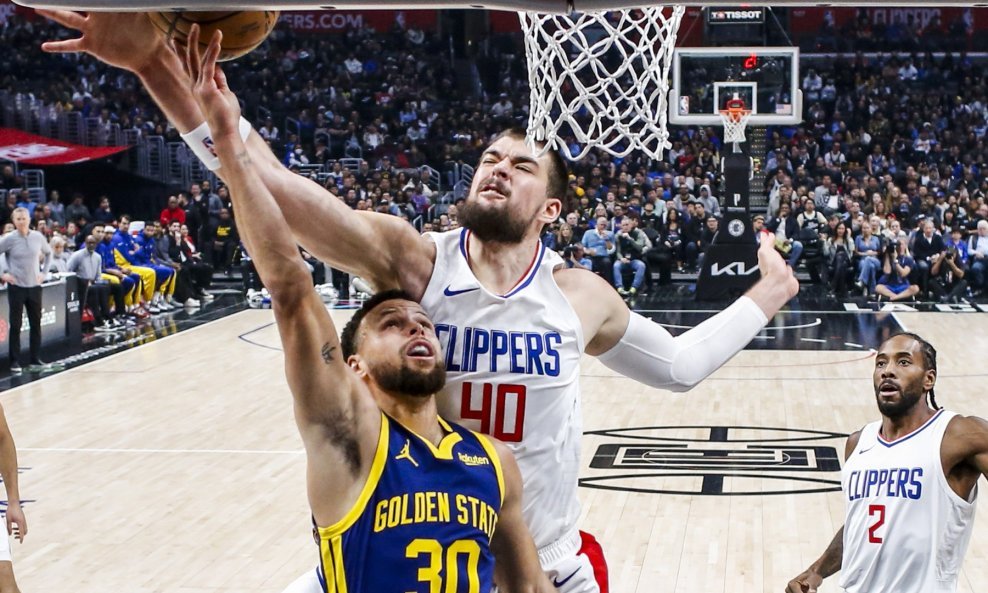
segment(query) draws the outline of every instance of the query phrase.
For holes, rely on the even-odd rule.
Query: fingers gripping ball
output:
[[[223,31],[222,49],[218,61],[228,61],[244,55],[259,46],[272,31],[278,20],[279,11],[228,11],[226,12],[154,12],[147,15],[156,28],[169,38],[173,39],[179,51],[185,50],[189,32],[193,24],[199,24],[201,30],[199,46],[200,53],[204,54],[216,29]]]

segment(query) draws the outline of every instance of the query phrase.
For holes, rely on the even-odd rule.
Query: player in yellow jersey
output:
[[[295,416],[307,454],[307,491],[320,545],[320,577],[324,590],[350,593],[419,590],[472,593],[489,592],[495,582],[506,591],[549,592],[554,590],[539,566],[536,549],[521,515],[521,477],[511,452],[501,443],[440,419],[434,395],[445,384],[445,366],[433,324],[419,304],[400,291],[375,296],[353,317],[341,340],[321,299],[312,288],[307,269],[274,198],[259,179],[239,133],[240,107],[216,61],[220,51],[220,34],[215,35],[202,59],[198,54],[198,27],[192,28],[186,65],[193,81],[193,93],[214,134],[215,149],[231,191],[243,238],[271,298],[285,354],[286,375],[295,401]]]

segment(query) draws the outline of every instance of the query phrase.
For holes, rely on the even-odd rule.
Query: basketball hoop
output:
[[[724,131],[724,142],[737,144],[746,141],[745,130],[752,111],[746,108],[743,100],[735,98],[727,101],[726,108],[719,111],[723,123]]]
[[[545,142],[542,152],[554,147],[571,160],[580,160],[596,147],[620,158],[640,149],[652,159],[661,159],[663,150],[669,147],[667,126],[668,110],[669,71],[678,28],[685,10],[683,6],[649,7],[620,11],[561,14],[519,13],[526,40],[530,86],[529,143]],[[567,144],[570,138],[581,146],[573,151]]]

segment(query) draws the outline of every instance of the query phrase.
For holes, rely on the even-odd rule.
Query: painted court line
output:
[[[291,455],[304,455],[304,450],[248,450],[226,449],[152,449],[130,448],[77,448],[55,447],[17,447],[20,451],[43,452],[72,452],[95,453],[123,453],[156,454],[160,453],[171,454],[249,454],[278,455],[286,454]]]

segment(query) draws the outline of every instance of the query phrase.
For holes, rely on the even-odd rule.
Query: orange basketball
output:
[[[228,61],[244,55],[254,49],[264,41],[277,23],[279,11],[226,11],[224,12],[155,12],[147,14],[154,26],[167,36],[173,39],[179,50],[185,50],[188,34],[193,24],[200,24],[200,51],[204,53],[215,31],[220,29],[223,33],[222,48],[218,61]]]

